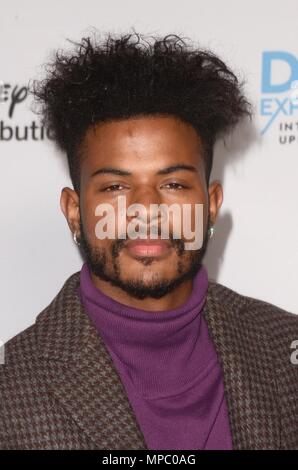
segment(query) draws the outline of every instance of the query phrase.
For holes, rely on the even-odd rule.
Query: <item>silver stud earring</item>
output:
[[[80,245],[80,241],[78,240],[77,235],[75,232],[73,235],[74,242],[79,246]]]
[[[212,237],[213,237],[215,229],[214,226],[210,226],[208,230],[208,235],[210,240]]]

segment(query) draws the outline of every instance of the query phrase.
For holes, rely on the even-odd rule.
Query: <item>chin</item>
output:
[[[168,275],[159,269],[157,270],[152,269],[152,267],[148,266],[147,268],[143,267],[139,270],[135,270],[132,272],[126,272],[125,269],[121,271],[126,274],[124,275],[126,276],[121,276],[121,281],[124,282],[134,282],[146,284],[152,284],[152,282],[159,282],[162,280],[166,280],[168,279]],[[172,277],[171,275],[170,278]]]
[[[121,271],[125,276],[126,279],[131,280],[139,281],[148,280],[152,280],[150,279],[156,280],[165,279],[163,278],[169,279],[173,278],[177,273],[173,272],[169,272],[169,266],[164,265],[152,262],[154,263],[146,265],[142,263],[137,267],[133,267],[133,270],[128,271],[125,266],[121,266]]]

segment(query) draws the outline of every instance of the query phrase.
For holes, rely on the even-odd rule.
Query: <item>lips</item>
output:
[[[126,247],[132,256],[145,256],[156,257],[164,255],[171,249],[171,245],[167,241],[158,239],[154,240],[145,240],[140,239],[136,240],[131,240],[127,242]]]

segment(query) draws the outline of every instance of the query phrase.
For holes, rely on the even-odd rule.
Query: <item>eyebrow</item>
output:
[[[182,164],[177,164],[165,168],[160,170],[155,174],[160,175],[164,175],[172,173],[178,171],[184,170],[193,172],[197,172],[197,170],[194,166],[190,165]],[[97,170],[93,173],[92,173],[91,177],[93,177],[99,174],[112,174],[120,176],[130,176],[133,174],[132,173],[126,170],[110,167],[105,167]]]

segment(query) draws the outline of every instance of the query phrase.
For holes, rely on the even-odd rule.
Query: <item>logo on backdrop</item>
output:
[[[286,51],[264,51],[262,57],[261,97],[260,106],[260,112],[263,123],[261,134],[265,134],[269,132],[271,128],[277,128],[279,144],[285,144],[298,143],[298,57]],[[281,72],[286,72],[285,75],[281,79]]]
[[[42,126],[36,121],[34,119],[29,122],[21,123],[20,116],[21,114],[26,115],[26,111],[25,102],[28,96],[28,88],[23,85],[0,81],[0,141],[41,141],[47,139],[53,139],[50,128]]]

